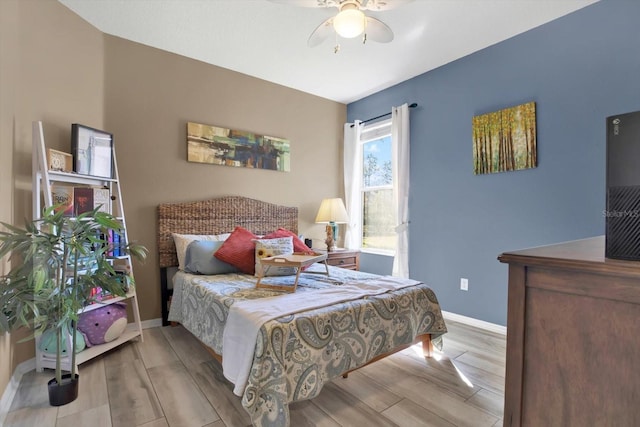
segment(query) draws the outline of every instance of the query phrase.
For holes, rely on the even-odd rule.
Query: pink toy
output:
[[[84,335],[87,347],[112,341],[119,337],[125,330],[127,323],[126,303],[119,302],[104,307],[80,314],[78,322],[78,330]]]

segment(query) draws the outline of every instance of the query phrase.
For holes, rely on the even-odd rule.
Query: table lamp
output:
[[[338,239],[338,223],[348,223],[348,217],[345,206],[341,198],[329,198],[322,201],[317,215],[315,221],[317,223],[327,223],[326,229],[327,237],[325,241],[327,245],[327,251],[332,252],[337,248],[336,244]]]

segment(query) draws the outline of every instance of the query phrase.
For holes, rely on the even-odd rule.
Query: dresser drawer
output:
[[[355,255],[350,257],[336,258],[331,258],[327,259],[327,263],[330,265],[344,268],[349,269],[356,269],[356,259]]]
[[[333,266],[339,267],[352,270],[359,270],[359,251],[350,251],[346,252],[338,251],[328,253],[327,264]]]

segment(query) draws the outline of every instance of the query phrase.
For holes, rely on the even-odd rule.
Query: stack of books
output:
[[[75,187],[63,185],[52,185],[52,197],[54,205],[60,205],[66,216],[76,216],[86,212],[89,212],[96,208],[103,212],[111,213],[111,196],[108,188],[88,187]]]

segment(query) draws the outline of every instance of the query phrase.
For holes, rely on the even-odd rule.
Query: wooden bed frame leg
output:
[[[431,336],[430,334],[426,334],[427,335],[424,335],[422,340],[422,344],[423,356],[431,358],[433,355],[433,344],[431,340]]]
[[[421,342],[422,344],[423,356],[431,358],[433,355],[433,345],[430,334],[425,334],[418,337],[412,343],[402,346],[394,351],[384,354],[378,356],[358,368],[352,369],[342,374],[342,376],[344,379],[348,378],[349,373],[390,355],[396,352],[401,351],[409,347]]]

